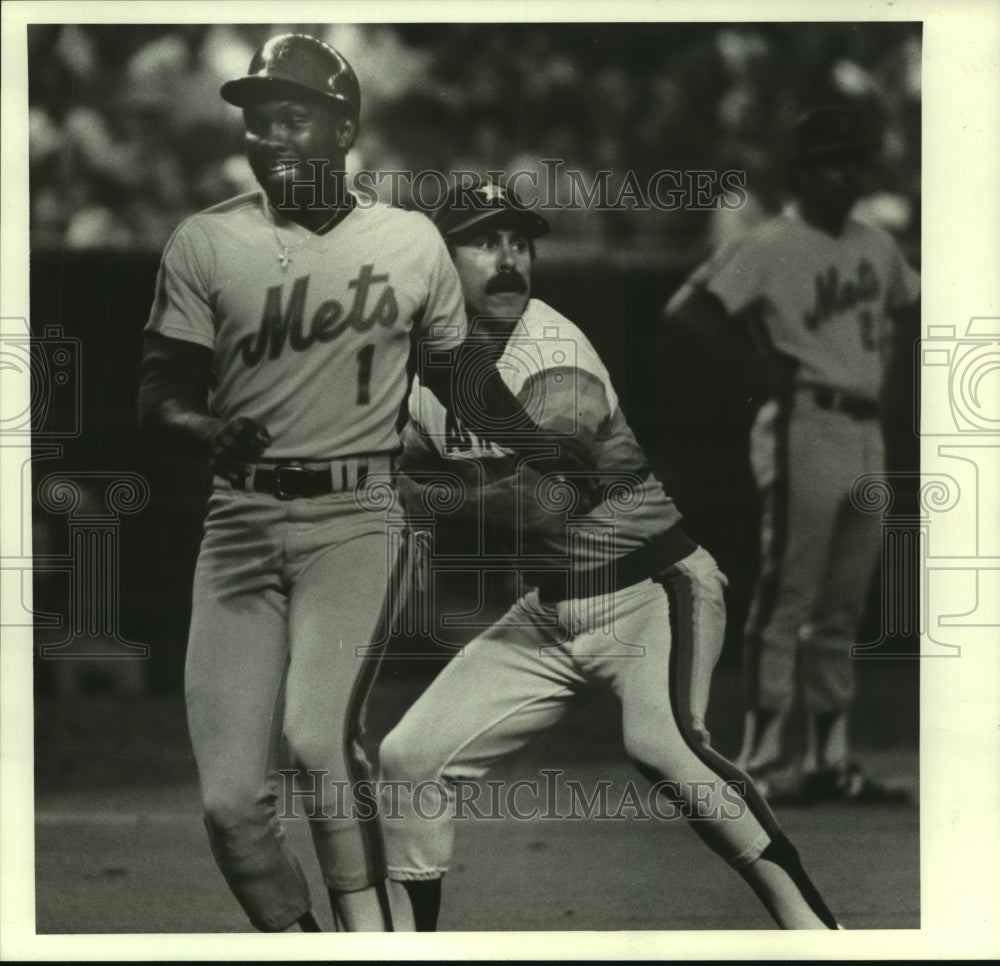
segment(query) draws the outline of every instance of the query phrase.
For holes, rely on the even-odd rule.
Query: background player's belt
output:
[[[806,385],[802,387],[813,395],[816,405],[822,409],[840,412],[859,420],[877,418],[879,413],[878,404],[873,400],[853,395],[831,387],[818,385]]]
[[[257,466],[249,473],[245,485],[239,488],[269,494],[280,500],[317,497],[335,493],[352,491],[367,478],[370,473],[389,474],[393,471],[393,455],[388,453],[373,453],[333,460],[324,464],[311,463],[307,466],[303,461],[293,460]]]

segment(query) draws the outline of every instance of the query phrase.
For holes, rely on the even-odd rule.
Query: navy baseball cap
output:
[[[479,179],[471,184],[456,185],[450,191],[444,204],[433,213],[433,220],[442,235],[451,240],[488,226],[511,228],[530,240],[539,237],[550,231],[548,221],[527,207],[517,196],[515,191],[507,185],[505,180],[493,181]]]
[[[801,160],[853,153],[872,154],[880,147],[881,139],[871,119],[858,109],[848,105],[828,105],[811,109],[801,116],[793,126],[793,149],[796,159]]]

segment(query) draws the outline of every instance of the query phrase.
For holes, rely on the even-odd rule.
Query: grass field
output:
[[[42,699],[36,705],[36,927],[38,934],[252,932],[215,866],[203,829],[181,698],[105,697],[71,702]],[[455,863],[446,881],[441,931],[770,929],[771,921],[746,885],[681,822],[632,818],[609,820],[466,821],[458,824]],[[917,712],[917,668],[909,662],[872,663],[859,668],[858,755],[878,775],[911,788],[915,804],[902,807],[825,806],[777,809],[778,816],[834,912],[851,929],[918,928],[920,920]],[[491,778],[545,780],[540,771],[553,768],[591,788],[599,779],[612,781],[612,802],[630,780],[647,789],[622,756],[617,706],[600,696],[500,766]],[[718,749],[732,755],[739,737],[738,682],[734,670],[724,668],[718,673],[709,723]],[[388,664],[372,698],[369,726],[375,744],[418,693],[421,682],[404,683]],[[305,819],[284,823],[310,879],[317,915],[325,929],[333,926],[313,857]]]

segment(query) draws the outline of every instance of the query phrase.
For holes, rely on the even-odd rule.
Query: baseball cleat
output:
[[[787,792],[789,783],[789,778],[788,774],[790,767],[789,761],[784,757],[761,765],[749,766],[744,769],[750,778],[759,794],[771,802],[774,796],[779,796]]]
[[[824,802],[841,802],[849,804],[874,804],[901,805],[910,803],[910,793],[903,788],[886,786],[866,775],[859,765],[851,763],[845,766],[827,768],[804,775],[799,792],[802,804],[816,804]]]

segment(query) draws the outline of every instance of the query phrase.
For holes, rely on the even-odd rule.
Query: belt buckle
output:
[[[272,493],[275,498],[279,500],[288,500],[293,499],[298,495],[286,491],[284,474],[291,474],[292,477],[300,477],[306,472],[306,468],[297,462],[275,465],[274,472]]]

